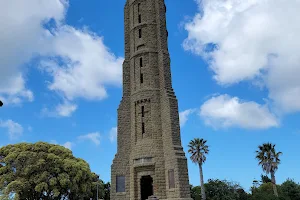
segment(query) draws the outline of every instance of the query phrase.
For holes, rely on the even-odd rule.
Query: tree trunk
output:
[[[275,172],[273,171],[271,171],[271,179],[273,187],[274,194],[277,198],[278,197],[278,193],[276,185]]]
[[[199,163],[200,178],[201,188],[202,200],[206,200],[206,196],[205,192],[204,181],[203,174],[202,163]]]

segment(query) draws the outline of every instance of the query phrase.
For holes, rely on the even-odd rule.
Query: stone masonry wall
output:
[[[140,200],[141,195],[140,178],[147,175],[152,176],[153,182],[154,196],[161,200],[191,200],[190,196],[187,164],[187,160],[181,144],[178,108],[178,103],[172,88],[170,64],[170,59],[168,51],[165,9],[164,0],[127,0],[124,11],[125,31],[125,60],[123,66],[123,98],[118,110],[118,149],[111,168],[111,200]],[[116,176],[125,176],[125,192],[116,193]],[[170,189],[169,182],[169,170],[174,170],[174,175],[175,187]]]

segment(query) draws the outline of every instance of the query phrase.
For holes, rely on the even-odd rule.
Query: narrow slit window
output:
[[[145,123],[143,121],[142,126],[142,134],[146,133],[145,132]]]
[[[145,110],[143,105],[141,108],[142,113],[142,117],[144,117]]]
[[[142,31],[143,30],[139,29],[139,38],[143,37],[142,36]]]
[[[141,23],[141,14],[139,14],[138,19],[139,23]]]
[[[143,59],[144,58],[140,57],[140,67],[143,67]]]
[[[144,80],[143,74],[141,72],[140,77],[140,83],[142,84]]]
[[[138,5],[138,12],[140,12],[140,2]]]

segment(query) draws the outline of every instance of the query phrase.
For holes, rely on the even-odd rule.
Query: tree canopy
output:
[[[206,189],[206,194],[207,200],[218,200],[222,199],[223,200],[247,200],[249,196],[239,184],[231,182],[225,180],[213,179],[209,179],[207,183],[204,184]],[[201,200],[201,188],[198,186],[191,188],[191,195],[194,200]]]
[[[65,199],[73,199],[84,200],[92,197],[95,185],[99,178],[96,174],[91,172],[89,164],[82,159],[78,158],[75,158],[70,150],[61,146],[42,142],[38,142],[34,144],[22,143],[0,147],[0,189],[6,194],[15,194],[15,199],[24,200],[37,200],[41,199],[45,200],[52,199],[58,200]]]
[[[273,186],[270,180],[267,176],[261,175],[261,184],[255,184],[251,189],[251,193],[245,192],[243,188],[237,183],[231,182],[226,180],[210,179],[205,184],[207,195],[207,200],[240,200],[300,200],[300,184],[291,179],[288,179],[280,185],[277,185],[279,197],[276,197],[273,192]],[[191,186],[191,195],[192,199],[197,200],[201,200],[201,186],[194,186],[196,187]]]

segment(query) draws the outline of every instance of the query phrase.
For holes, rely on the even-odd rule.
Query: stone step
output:
[[[148,197],[148,199],[146,200],[160,200],[155,196],[152,196]]]

